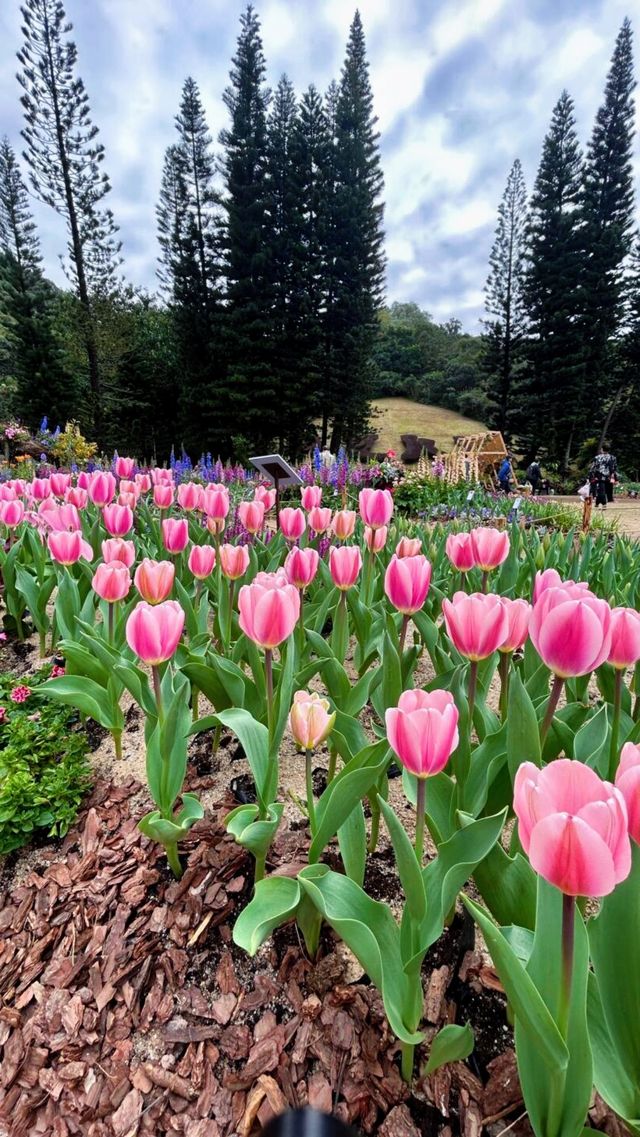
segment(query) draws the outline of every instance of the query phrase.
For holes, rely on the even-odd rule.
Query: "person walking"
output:
[[[501,491],[508,495],[511,491],[511,483],[513,474],[510,455],[508,453],[500,465],[498,472],[498,482]]]
[[[535,496],[539,494],[542,480],[542,473],[540,465],[537,460],[533,460],[528,467],[526,473],[527,478],[532,487],[532,495]]]
[[[590,492],[595,501],[596,508],[605,509],[608,503],[612,503],[617,471],[617,462],[615,456],[610,453],[607,444],[602,444],[590,467],[589,474]]]

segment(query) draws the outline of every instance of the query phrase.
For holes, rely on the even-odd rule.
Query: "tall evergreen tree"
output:
[[[584,333],[582,276],[583,238],[579,207],[582,181],[583,163],[576,132],[573,102],[564,90],[554,110],[549,131],[544,141],[542,157],[530,204],[525,291],[530,323],[527,347],[529,370],[522,392],[520,434],[530,456],[542,450],[565,471],[583,425],[582,412],[585,377],[583,342]]]
[[[94,430],[100,432],[103,397],[92,300],[96,293],[104,293],[114,284],[119,263],[119,247],[112,212],[102,204],[110,186],[107,176],[101,169],[105,148],[95,140],[99,129],[91,122],[88,97],[82,79],[76,75],[77,51],[69,36],[72,26],[67,20],[61,0],[27,0],[22,8],[24,44],[17,56],[22,68],[18,78],[23,90],[21,100],[25,114],[25,158],[31,168],[31,183],[38,197],[66,218],[68,234],[68,272],[82,307]]]
[[[326,349],[323,391],[333,423],[331,444],[334,449],[344,442],[351,444],[362,431],[368,419],[370,394],[373,381],[371,351],[377,327],[377,313],[382,303],[385,266],[382,223],[384,206],[380,199],[383,184],[372,92],[369,77],[364,33],[360,13],[356,11],[350,30],[345,60],[336,96],[334,88],[329,92],[327,111],[333,132],[333,151],[329,172],[332,182],[328,187],[325,251],[330,268],[326,282],[325,307],[325,333]]]
[[[520,161],[516,158],[510,171],[501,203],[498,210],[498,221],[493,248],[490,257],[490,270],[486,286],[486,309],[491,318],[485,322],[484,349],[485,365],[489,373],[487,392],[495,407],[494,425],[508,437],[512,428],[512,405],[520,352],[526,319],[524,295],[524,262],[527,215],[527,201],[525,184]]]
[[[636,480],[640,480],[640,461],[637,442],[640,434],[640,236],[636,235],[634,246],[631,254],[626,283],[623,331],[616,340],[613,356],[615,391],[606,419],[603,434],[610,435],[619,462],[627,473]]]
[[[270,94],[265,85],[265,63],[258,16],[250,4],[241,17],[241,27],[224,102],[230,116],[230,126],[219,135],[223,150],[222,168],[224,180],[223,270],[226,281],[225,345],[226,380],[219,393],[220,433],[219,446],[229,448],[229,423],[233,432],[232,441],[236,451],[245,457],[247,449],[270,445],[281,429],[276,378],[269,357],[272,328],[271,248],[269,242],[269,196],[267,142],[267,118]]]
[[[179,147],[172,143],[165,152],[159,199],[156,209],[158,240],[161,252],[158,261],[159,266],[157,274],[164,293],[171,302],[178,300],[180,283],[182,274],[181,265],[186,255],[185,219],[188,214],[186,185],[184,181]]]
[[[602,425],[603,412],[614,395],[616,381],[613,354],[614,340],[620,325],[624,302],[625,268],[632,245],[634,214],[633,152],[634,140],[634,81],[631,23],[625,19],[618,35],[606,84],[603,102],[598,111],[586,158],[582,206],[585,225],[585,324],[590,382],[587,392],[589,415]]]
[[[74,413],[77,392],[62,364],[60,349],[55,339],[51,308],[52,286],[43,278],[39,243],[34,222],[30,212],[27,193],[12,147],[6,137],[0,143],[0,316],[6,332],[16,387],[17,412],[28,425],[35,427],[46,413],[53,422],[63,422]]]

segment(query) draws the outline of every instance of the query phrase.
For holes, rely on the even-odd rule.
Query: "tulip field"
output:
[[[249,1136],[275,1113],[308,1102],[371,1134],[535,1133],[536,1137],[580,1137],[591,1129],[640,1134],[640,580],[637,545],[624,537],[458,518],[445,524],[398,515],[390,490],[316,479],[283,499],[257,480],[205,481],[188,472],[142,468],[120,456],[109,468],[0,481],[2,668],[16,677],[0,713],[0,837],[11,813],[2,792],[3,748],[53,707],[69,715],[69,732],[99,731],[111,754],[78,814],[10,858],[0,888],[0,1116],[12,1116],[16,1133]],[[144,757],[145,785],[127,767],[134,745]]]

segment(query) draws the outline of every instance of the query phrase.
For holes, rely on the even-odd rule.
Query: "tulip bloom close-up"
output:
[[[242,631],[259,646],[269,651],[278,646],[292,634],[298,618],[300,609],[300,597],[298,591],[288,580],[284,572],[280,571],[276,573],[259,573],[251,584],[242,586],[238,595],[239,618]]]
[[[172,590],[175,576],[175,567],[173,563],[168,561],[158,561],[148,558],[144,558],[137,567],[134,576],[134,585],[141,596],[148,604],[158,604],[166,600]]]
[[[424,555],[420,554],[401,558],[394,553],[386,570],[384,586],[386,595],[393,606],[404,615],[411,615],[423,607],[429,589],[431,578],[431,565]]]
[[[174,655],[182,634],[185,619],[183,610],[177,601],[168,600],[153,606],[143,601],[139,602],[128,617],[126,625],[126,638],[130,648],[142,661],[151,666],[156,666],[168,660]]]
[[[499,648],[506,638],[509,626],[507,613],[499,597],[493,594],[474,593],[469,595],[463,592],[456,592],[452,600],[445,599],[442,606],[447,633],[459,652],[475,663],[486,658]]]
[[[451,755],[458,745],[458,711],[450,692],[439,690],[428,692],[420,690],[403,691],[396,708],[387,709],[385,716],[387,736],[392,749],[408,771],[419,778],[425,778],[438,773],[445,767]]]

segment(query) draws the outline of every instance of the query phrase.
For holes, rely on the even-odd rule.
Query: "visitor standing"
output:
[[[533,460],[527,468],[526,475],[532,487],[532,492],[534,496],[539,494],[542,480],[542,473],[540,465],[537,460]]]
[[[613,495],[617,472],[617,462],[615,456],[609,452],[608,446],[603,444],[593,461],[589,471],[589,481],[591,489],[591,495],[595,500],[596,508],[600,507],[604,510],[607,504],[613,501]]]
[[[513,475],[510,456],[508,453],[503,460],[498,471],[498,480],[501,491],[508,495],[511,491],[511,483]]]

